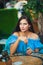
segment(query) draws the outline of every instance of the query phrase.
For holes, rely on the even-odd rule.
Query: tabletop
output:
[[[42,54],[42,58],[37,57],[33,56],[16,56],[10,57],[12,61],[12,65],[42,65],[43,63],[43,56]]]

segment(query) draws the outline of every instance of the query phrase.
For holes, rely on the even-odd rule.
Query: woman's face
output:
[[[21,31],[24,32],[28,31],[28,30],[30,26],[27,21],[26,19],[22,19],[20,22],[19,26]]]

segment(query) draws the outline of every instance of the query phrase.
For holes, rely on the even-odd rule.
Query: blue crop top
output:
[[[43,44],[41,44],[39,37],[38,39],[34,39],[28,38],[28,43],[26,44],[25,45],[24,41],[20,41],[17,48],[16,52],[19,53],[24,53],[22,52],[26,53],[26,51],[29,47],[30,48],[34,51],[36,48],[42,49],[40,51],[40,53],[43,53]],[[5,49],[3,50],[7,50],[10,55],[10,45],[15,43],[18,38],[19,37],[15,35],[11,35],[7,40],[5,45]]]

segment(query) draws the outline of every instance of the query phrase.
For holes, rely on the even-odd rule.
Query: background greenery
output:
[[[17,12],[19,12],[15,9],[0,9],[0,38],[7,38],[11,33],[15,27],[17,23],[18,17],[17,16]]]
[[[38,19],[38,15],[40,11],[43,15],[43,0],[28,0],[28,3],[25,5],[24,6],[23,10],[25,13],[26,14],[30,17],[31,21],[37,20]]]

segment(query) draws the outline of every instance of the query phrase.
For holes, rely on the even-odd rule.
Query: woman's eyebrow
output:
[[[23,22],[26,23],[28,22]]]

